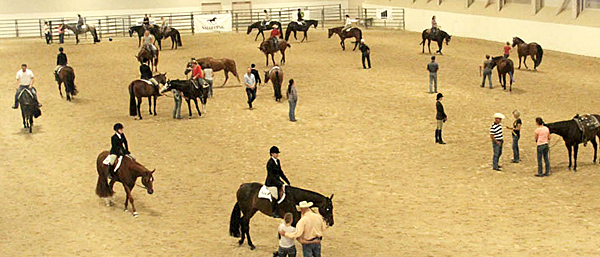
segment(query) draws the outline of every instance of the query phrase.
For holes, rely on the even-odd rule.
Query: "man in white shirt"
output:
[[[249,109],[253,109],[252,102],[255,100],[256,96],[256,80],[254,76],[251,72],[251,68],[247,68],[247,72],[244,76],[244,83],[246,87],[246,92],[248,97],[248,101]]]
[[[17,110],[18,106],[18,97],[22,90],[29,89],[32,93],[35,100],[38,104],[39,107],[41,107],[41,103],[40,105],[37,98],[37,94],[35,88],[33,87],[34,79],[34,75],[32,71],[28,69],[26,64],[22,64],[21,66],[21,70],[18,71],[16,75],[17,84],[16,89],[14,106],[13,104],[12,108]]]

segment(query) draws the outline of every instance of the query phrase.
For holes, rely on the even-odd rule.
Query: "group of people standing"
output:
[[[244,84],[247,97],[248,98],[247,103],[250,110],[254,109],[253,103],[256,99],[258,86],[259,87],[262,82],[259,73],[256,69],[255,63],[250,65],[252,66],[248,68],[246,73],[244,76]],[[286,95],[288,99],[289,107],[289,120],[296,123],[295,110],[298,99],[298,94],[295,83],[294,79],[290,79],[288,82],[288,86],[286,91]],[[277,63],[268,71],[267,75],[276,70],[280,69]]]

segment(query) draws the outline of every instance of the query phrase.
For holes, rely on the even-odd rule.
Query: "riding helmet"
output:
[[[436,100],[438,100],[443,97],[443,94],[442,93],[438,93],[436,97]]]
[[[125,127],[120,123],[116,123],[113,128],[114,130],[115,131],[119,131],[117,130],[122,129]]]
[[[270,149],[270,154],[276,153],[279,154],[280,152],[278,147],[276,146],[272,146]]]
[[[63,52],[64,48],[63,47],[59,47],[58,51],[59,50],[61,52]]]

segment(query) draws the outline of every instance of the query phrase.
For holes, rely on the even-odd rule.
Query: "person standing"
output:
[[[370,48],[365,44],[365,40],[363,39],[361,39],[359,48],[362,53],[362,61],[363,69],[367,69],[365,64],[365,60],[369,61],[368,62],[368,68],[371,69],[370,52]]]
[[[503,51],[504,49],[504,58],[508,58],[510,53],[511,47],[509,42],[506,42],[506,46],[505,44]]]
[[[266,167],[267,171],[267,175],[264,186],[267,186],[272,195],[276,199],[272,203],[272,216],[276,218],[280,217],[278,213],[278,208],[279,193],[283,186],[285,182],[288,186],[292,184],[288,180],[281,168],[281,164],[279,158],[279,154],[280,152],[278,147],[272,146],[270,149],[270,157],[268,161]]]
[[[212,97],[213,95],[213,77],[214,75],[213,70],[209,62],[207,62],[203,70],[203,74],[204,80],[208,83],[209,87],[209,97]]]
[[[279,238],[279,245],[277,253],[276,251],[278,257],[296,257],[296,251],[294,239],[289,238],[282,236],[278,234]],[[292,226],[293,218],[293,214],[288,212],[284,216],[284,222],[281,223],[278,228],[278,233],[282,231],[290,233],[293,233],[297,230]]]
[[[290,79],[286,94],[288,99],[289,105],[289,118],[291,122],[295,122],[297,121],[295,117],[295,108],[297,103],[298,97],[298,96],[294,80]]]
[[[296,238],[303,245],[303,257],[321,257],[321,244],[323,233],[326,227],[323,217],[309,208],[313,206],[313,202],[301,201],[297,207],[301,212],[301,218],[296,225],[296,231],[291,233],[290,232],[280,231],[280,235],[290,238]]]
[[[59,44],[63,44],[64,43],[64,39],[65,27],[63,24],[60,24],[57,28],[59,36]]]
[[[22,64],[20,70],[16,74],[17,85],[14,100],[14,104],[12,107],[13,109],[17,109],[19,104],[18,99],[19,95],[23,90],[28,89],[30,90],[36,103],[38,104],[38,107],[42,107],[38,100],[37,95],[37,90],[33,87],[34,81],[34,75],[32,71],[28,69],[26,64]]]
[[[536,120],[537,127],[535,131],[535,138],[537,145],[537,151],[538,173],[534,176],[540,177],[545,176],[549,176],[550,174],[549,150],[550,132],[548,127],[546,127],[541,117],[537,117]],[[543,172],[542,157],[545,163],[545,173],[541,173]]]
[[[490,129],[490,137],[492,141],[493,149],[493,170],[501,171],[501,166],[499,166],[499,160],[502,153],[503,140],[504,140],[502,127],[501,123],[505,116],[499,112],[494,115],[494,122]]]
[[[255,69],[256,65],[255,64],[251,64],[251,72],[254,76],[256,80],[257,84],[257,85],[261,85],[262,83],[262,82],[259,72]]]
[[[442,129],[443,125],[447,120],[447,116],[444,110],[444,108],[441,101],[443,100],[443,95],[439,92],[436,97],[437,101],[436,102],[436,112],[437,110],[436,117],[436,124],[437,124],[435,137],[436,135],[436,143],[442,144],[446,144],[442,139]]]
[[[68,65],[68,61],[67,56],[63,51],[64,51],[64,48],[63,47],[59,47],[59,53],[57,56],[56,67],[54,72],[56,81],[59,81],[58,72],[59,69]]]
[[[248,67],[247,72],[244,76],[244,81],[246,93],[247,93],[249,109],[251,110],[253,109],[252,102],[255,100],[256,96],[256,81],[255,77],[252,73],[250,67],[249,69]]]
[[[46,44],[50,44],[52,40],[51,31],[49,23],[46,21],[45,20],[43,28],[43,32],[45,36]]]
[[[489,83],[489,88],[492,89],[493,87],[491,78],[492,74],[492,60],[490,60],[490,56],[488,55],[486,55],[486,59],[483,64],[483,78],[482,82],[481,87],[485,87],[485,81],[487,76]]]
[[[429,93],[437,93],[437,72],[439,69],[439,65],[435,61],[436,57],[432,55],[431,60],[431,62],[427,65],[427,69],[429,72]],[[432,86],[435,85],[435,87]]]
[[[172,88],[172,92],[174,100],[173,118],[176,119],[181,119],[181,110],[182,98],[182,94],[179,90],[173,89]]]
[[[512,136],[513,142],[512,146],[513,154],[513,159],[510,161],[513,163],[519,163],[520,161],[520,156],[519,147],[518,143],[520,138],[520,134],[522,122],[520,118],[520,112],[516,110],[512,112],[515,119],[515,120],[512,127],[508,126],[506,126],[507,129],[512,130]]]

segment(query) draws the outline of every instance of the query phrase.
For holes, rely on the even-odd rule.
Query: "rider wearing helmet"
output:
[[[280,151],[277,146],[272,146],[270,149],[270,158],[266,166],[268,174],[265,182],[265,186],[269,187],[269,190],[274,198],[272,208],[273,217],[280,217],[277,213],[277,208],[279,197],[279,192],[284,184],[283,181],[285,181],[287,185],[291,185],[289,181],[283,172],[281,168],[281,164],[279,158],[278,159]]]
[[[115,171],[115,163],[118,158],[122,156],[129,155],[130,153],[128,149],[128,145],[127,141],[123,132],[124,126],[120,123],[116,123],[113,128],[115,133],[111,138],[111,146],[109,158],[109,176],[113,178],[113,179],[117,179],[118,177]]]
[[[68,61],[67,56],[64,52],[64,51],[63,47],[59,47],[59,53],[57,56],[56,67],[54,72],[56,81],[59,81],[58,72],[58,71],[60,68],[68,65]]]
[[[262,26],[263,30],[266,30],[267,28],[267,26],[270,22],[270,16],[267,10],[264,10],[264,17],[261,23],[261,28]]]

